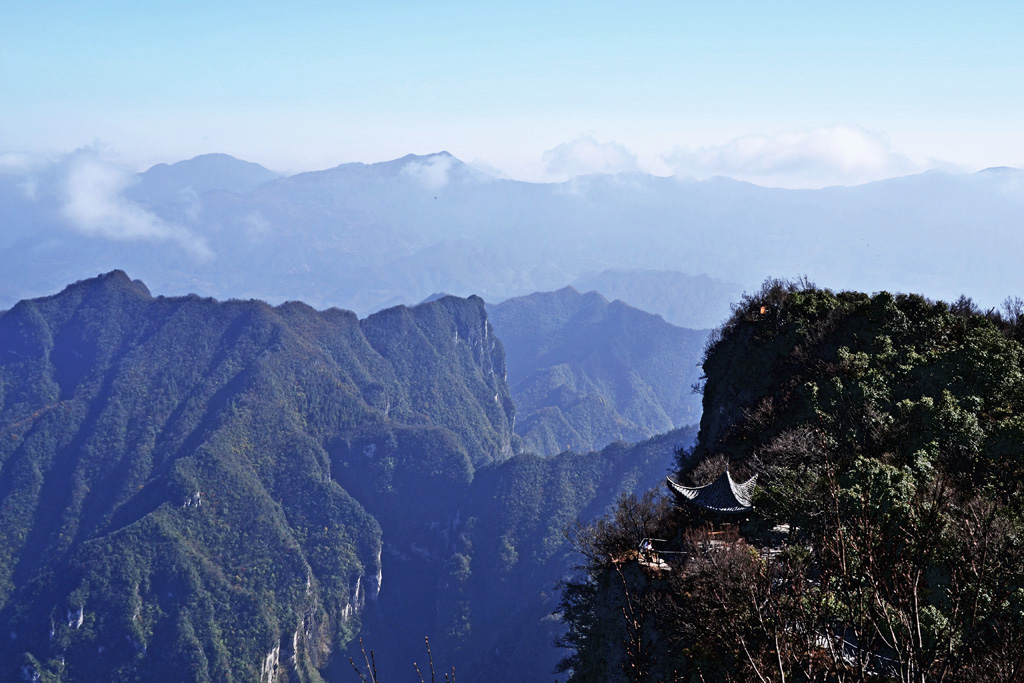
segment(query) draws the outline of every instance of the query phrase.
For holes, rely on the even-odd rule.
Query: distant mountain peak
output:
[[[149,173],[154,171],[161,172],[165,169],[178,168],[211,168],[215,167],[224,168],[256,168],[261,169],[267,173],[274,173],[257,163],[243,160],[225,153],[207,153],[173,163],[157,163],[144,173]]]
[[[1021,169],[1009,166],[998,166],[994,167],[988,167],[977,172],[979,174],[1014,174],[1021,173]]]
[[[495,306],[504,306],[508,304],[515,305],[534,306],[549,303],[555,303],[565,306],[570,305],[574,306],[586,304],[604,306],[609,305],[610,301],[601,293],[595,290],[590,290],[582,292],[573,285],[568,285],[558,290],[532,293],[506,299]]]
[[[441,151],[424,155],[409,154],[397,159],[371,164],[367,167],[387,178],[413,180],[429,190],[437,190],[452,181],[462,182],[466,181],[475,182],[493,179],[489,175],[472,167],[446,151]]]
[[[432,294],[420,301],[417,305],[429,303],[436,301],[448,296],[448,293],[441,291],[443,292],[436,292]]]
[[[152,298],[152,294],[146,285],[140,280],[132,280],[123,269],[117,269],[101,274],[94,277],[81,280],[67,286],[62,293],[80,289],[88,291],[100,290],[109,292],[120,290],[147,299]]]
[[[436,153],[420,154],[410,153],[398,158],[372,163],[367,165],[377,167],[393,165],[401,165],[416,162],[425,162],[447,160],[463,164],[458,158],[446,151],[434,152]]]
[[[421,160],[435,158],[448,158],[459,161],[456,157],[444,149],[442,151],[419,155],[411,153],[403,157],[402,160]]]
[[[700,415],[700,400],[688,389],[700,376],[697,364],[707,333],[684,329],[665,322],[660,316],[642,311],[620,301],[610,302],[596,290],[582,293],[570,285],[556,291],[534,293],[488,307],[488,315],[495,332],[505,347],[507,375],[519,418],[517,430],[527,448],[549,456],[571,445],[584,450],[601,447],[618,439],[637,441],[682,424],[695,423]]]
[[[241,160],[225,153],[209,153],[171,164],[158,164],[139,175],[139,184],[130,190],[134,198],[152,202],[172,202],[181,201],[183,194],[191,192],[198,196],[210,191],[224,191],[236,194],[244,194],[264,183],[282,177],[257,163]]]

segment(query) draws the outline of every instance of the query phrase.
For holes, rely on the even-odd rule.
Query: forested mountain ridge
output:
[[[389,309],[364,319],[342,310],[317,311],[304,304],[154,297],[143,284],[118,271],[71,285],[55,296],[21,302],[0,316],[0,629],[0,678],[48,681],[345,681],[353,675],[345,659],[358,633],[373,650],[388,681],[418,680],[411,665],[429,635],[436,659],[479,681],[546,680],[558,656],[551,642],[563,630],[557,617],[557,583],[577,561],[563,533],[566,524],[605,512],[622,493],[654,486],[671,466],[674,450],[693,442],[693,429],[672,431],[632,446],[618,442],[594,453],[567,452],[548,458],[519,453],[502,345],[490,325],[482,299],[446,297],[415,307]]]
[[[153,298],[142,284],[116,272],[70,286],[56,296],[19,303],[0,318],[0,618],[11,634],[1,642],[4,679],[27,672],[63,680],[182,680],[250,680],[285,675],[315,681],[331,650],[345,644],[355,630],[362,603],[377,596],[381,579],[382,524],[399,544],[409,530],[402,507],[414,501],[420,523],[447,508],[447,497],[469,485],[475,466],[512,456],[512,404],[504,380],[503,352],[488,325],[482,300],[449,298],[413,309],[398,308],[361,321],[352,313],[292,303],[273,308],[259,302]],[[376,519],[366,507],[393,512]]]
[[[563,642],[574,649],[563,664],[574,681],[637,680],[798,680],[1003,681],[1019,679],[1024,671],[1024,565],[1021,490],[1024,480],[1024,323],[1021,300],[1007,300],[1005,312],[981,312],[966,297],[950,305],[915,295],[836,293],[802,282],[771,281],[744,299],[714,336],[705,358],[704,412],[696,448],[681,454],[675,476],[688,486],[710,483],[727,467],[738,482],[758,475],[750,516],[736,527],[679,499],[679,506],[645,501],[620,507],[617,515],[576,534],[588,560],[588,571],[563,594],[562,608],[570,628]],[[669,539],[671,572],[611,562],[646,536]]]
[[[488,316],[506,347],[509,386],[517,407],[516,431],[524,440],[524,447],[542,454],[553,454],[568,449],[584,451],[600,448],[616,440],[634,442],[698,421],[700,414],[700,397],[690,389],[700,376],[699,361],[708,332],[677,327],[656,316],[616,301],[610,302],[596,292],[582,294],[570,286],[554,292],[537,293],[488,306]]]

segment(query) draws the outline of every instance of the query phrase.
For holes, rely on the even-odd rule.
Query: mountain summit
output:
[[[280,176],[258,164],[240,160],[225,154],[206,154],[172,164],[157,164],[140,175],[138,184],[130,190],[130,196],[139,200],[151,202],[170,202],[181,201],[185,192],[197,197],[214,190],[240,194],[248,192],[265,182],[276,179]]]

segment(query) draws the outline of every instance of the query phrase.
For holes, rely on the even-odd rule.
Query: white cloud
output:
[[[35,155],[25,153],[11,152],[0,153],[0,175],[26,175],[38,170],[44,166],[46,162],[42,157]]]
[[[0,154],[0,176],[8,176],[16,178],[16,185],[21,191],[24,197],[30,201],[37,201],[40,183],[38,174],[47,170],[49,163],[43,156],[16,152],[5,152]]]
[[[585,174],[630,172],[639,170],[636,154],[620,143],[614,142],[600,143],[589,135],[583,135],[573,140],[559,145],[545,152],[542,158],[548,174],[562,179]]]
[[[448,174],[454,163],[454,158],[444,154],[435,154],[421,160],[411,161],[404,165],[401,170],[402,174],[410,177],[423,185],[426,189],[435,190],[446,185],[449,179]]]
[[[853,185],[924,170],[894,149],[886,136],[854,126],[839,125],[828,127],[784,132],[773,135],[758,134],[743,136],[723,145],[695,148],[677,147],[662,157],[677,174],[695,176],[699,178],[722,175],[763,185],[785,187],[822,187],[832,185]]]
[[[154,240],[174,242],[196,257],[203,259],[211,257],[212,253],[204,241],[183,227],[166,222],[140,205],[127,199],[123,193],[134,178],[131,172],[105,161],[89,149],[72,154],[65,162],[61,212],[73,227],[84,233],[119,240]]]

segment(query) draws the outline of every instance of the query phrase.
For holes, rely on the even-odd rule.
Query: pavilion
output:
[[[666,481],[679,502],[697,508],[699,513],[704,511],[727,517],[736,517],[744,515],[754,510],[751,500],[757,478],[756,474],[745,482],[739,483],[733,480],[727,468],[719,477],[709,484],[697,487],[685,487],[669,477]]]

